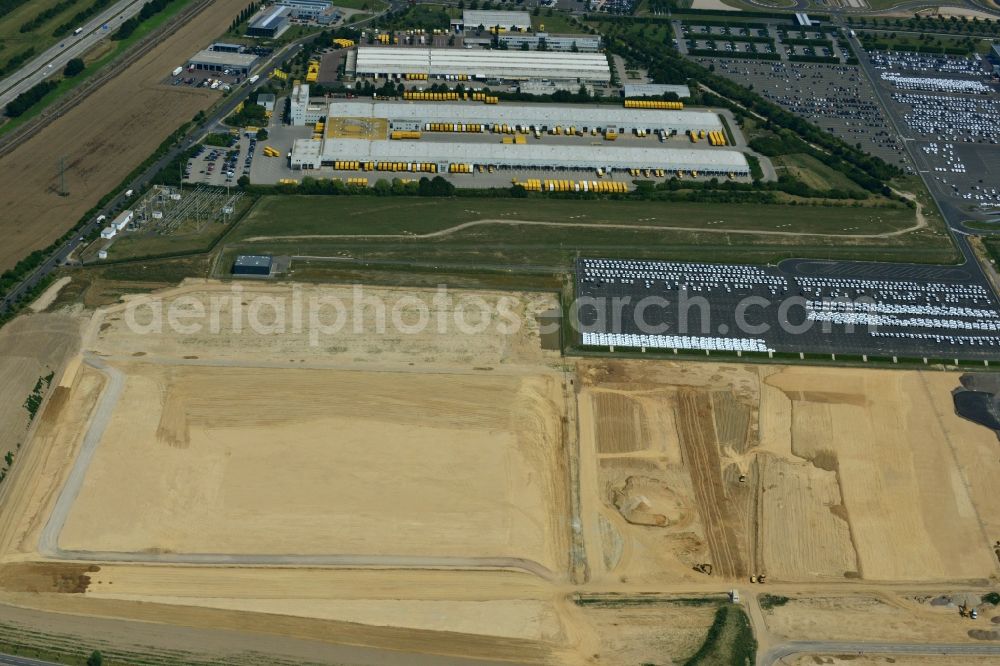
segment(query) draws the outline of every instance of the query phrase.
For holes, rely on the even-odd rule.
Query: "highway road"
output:
[[[97,212],[92,220],[79,230],[66,242],[49,255],[47,259],[20,283],[11,289],[0,301],[0,314],[4,313],[13,303],[66,261],[82,245],[85,238],[99,227],[96,218],[100,215],[111,216],[112,212],[123,207],[129,201],[123,194],[129,189],[140,191],[150,182],[153,177],[182,151],[188,149],[201,137],[228,115],[256,89],[267,84],[266,73],[277,67],[281,67],[299,51],[304,43],[312,39],[315,35],[308,35],[276,52],[264,62],[257,66],[256,72],[262,73],[261,77],[254,85],[246,81],[234,90],[226,101],[210,114],[200,126],[190,131],[184,141],[170,150],[135,179],[124,187],[122,192]],[[399,10],[403,5],[403,0],[392,0],[389,8],[381,13],[351,25],[361,26],[377,19],[387,12]]]
[[[70,59],[82,56],[102,39],[110,35],[121,23],[139,12],[145,0],[122,0],[83,25],[83,32],[75,37],[71,32],[43,53],[27,63],[16,72],[0,82],[0,108],[4,107],[16,97],[54,73],[62,70]],[[106,30],[101,27],[106,24],[109,26]]]
[[[129,200],[123,193],[129,189],[140,191],[150,182],[153,177],[182,151],[193,145],[196,139],[234,111],[235,107],[249,96],[251,92],[267,83],[267,76],[262,76],[255,84],[244,83],[197,128],[188,133],[188,138],[179,145],[170,150],[124,188],[122,192],[95,214],[93,219],[53,253],[27,278],[9,292],[0,302],[0,313],[5,312],[14,301],[33,287],[57,267],[67,261],[68,257],[82,245],[85,238],[100,226],[96,219],[100,215],[111,216],[114,211],[122,208]],[[303,42],[311,38],[311,36],[286,46],[283,50],[277,52],[257,69],[261,72],[266,72],[282,65],[299,51]]]

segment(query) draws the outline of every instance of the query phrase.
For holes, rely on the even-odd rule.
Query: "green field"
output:
[[[792,256],[897,260],[947,263],[956,259],[953,247],[939,232],[929,230],[882,238],[849,238],[848,234],[889,232],[914,225],[913,211],[905,207],[881,208],[683,203],[596,200],[357,197],[270,196],[262,199],[224,241],[226,251],[268,252],[281,255],[327,257],[374,266],[427,270],[443,267],[505,271],[536,270],[543,272],[565,269],[576,256],[600,256],[754,262],[764,263]],[[455,226],[483,220],[499,220],[448,231]],[[516,222],[557,223],[561,226],[520,224]],[[751,232],[780,232],[774,236]],[[797,236],[791,233],[825,235]]]
[[[337,7],[366,11],[376,13],[385,8],[385,3],[380,0],[334,0],[333,4]]]
[[[771,158],[778,174],[786,173],[816,189],[821,190],[839,189],[863,194],[863,190],[855,183],[842,173],[830,167],[813,157],[805,154],[792,154]]]
[[[54,29],[91,4],[92,0],[79,0],[72,6],[47,21],[32,32],[24,33],[19,32],[20,26],[40,13],[57,4],[61,0],[30,0],[27,3],[0,17],[0,42],[4,47],[0,54],[0,61],[6,62],[9,58],[30,46],[35,46],[37,55],[57,42],[57,38],[52,36]]]
[[[162,11],[141,24],[127,39],[112,42],[113,48],[96,60],[87,64],[83,72],[74,77],[61,80],[58,85],[22,116],[9,120],[0,127],[0,136],[13,130],[35,117],[54,101],[85,81],[96,72],[175,16],[193,0],[179,0],[170,4]],[[56,74],[61,76],[61,70]],[[94,48],[100,48],[99,44]]]
[[[578,24],[570,19],[568,15],[558,11],[548,10],[544,10],[537,16],[531,16],[532,28],[536,31],[542,31],[554,34],[577,34],[585,32]]]

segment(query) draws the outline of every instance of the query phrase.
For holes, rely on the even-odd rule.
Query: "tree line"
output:
[[[36,46],[30,46],[29,48],[16,55],[11,57],[4,65],[0,66],[0,76],[3,76],[17,69],[36,53]]]
[[[49,20],[55,17],[78,2],[80,0],[63,0],[41,12],[20,26],[19,32],[23,33],[32,32]]]
[[[8,117],[13,118],[19,117],[42,99],[47,94],[57,87],[58,83],[52,80],[44,80],[26,91],[20,94],[6,106],[5,113]]]
[[[240,24],[246,21],[257,12],[260,6],[258,2],[251,2],[247,7],[240,12],[230,25],[229,32],[236,32]]]
[[[112,35],[112,39],[118,41],[124,40],[131,36],[138,27],[145,21],[155,15],[163,11],[173,0],[152,0],[149,2],[145,3],[138,14],[123,22],[117,31]]]

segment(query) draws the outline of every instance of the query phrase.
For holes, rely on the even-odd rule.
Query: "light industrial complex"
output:
[[[308,102],[308,86],[300,86],[292,96],[292,121],[298,125],[321,124],[313,138],[295,140],[289,162],[293,169],[317,169],[327,165],[342,169],[381,170],[381,162],[392,166],[384,170],[438,173],[472,173],[481,167],[526,170],[568,170],[595,171],[599,174],[639,169],[657,171],[659,175],[745,177],[750,173],[744,154],[736,150],[683,145],[672,147],[668,141],[678,135],[697,137],[725,135],[725,128],[716,112],[541,104],[486,104],[474,102],[407,102],[352,100],[320,105]]]

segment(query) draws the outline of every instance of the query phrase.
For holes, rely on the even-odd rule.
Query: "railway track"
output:
[[[175,17],[137,43],[118,58],[108,63],[91,77],[53,102],[47,109],[18,129],[0,138],[0,151],[6,151],[21,142],[28,140],[40,131],[51,121],[63,115],[108,81],[124,71],[160,43],[162,34],[174,30],[191,19],[211,4],[212,0],[198,0],[183,10]]]

